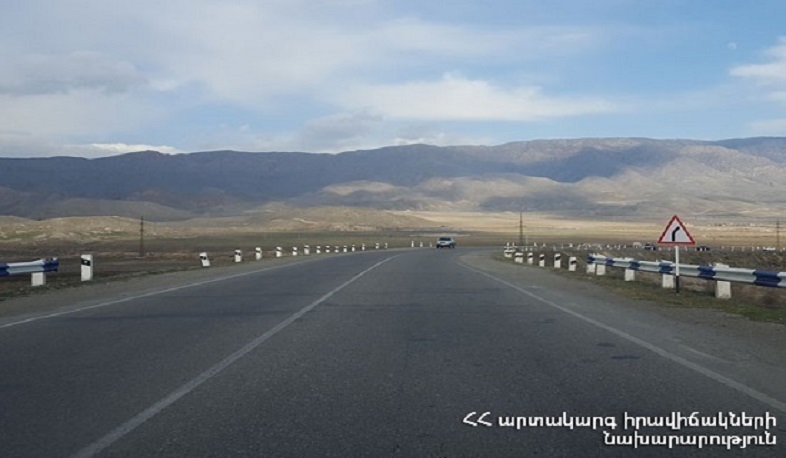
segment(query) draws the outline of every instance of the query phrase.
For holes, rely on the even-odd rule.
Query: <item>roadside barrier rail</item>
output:
[[[786,272],[782,272],[742,268],[737,268],[721,266],[704,266],[685,264],[680,263],[680,276],[699,278],[710,280],[753,284],[759,286],[786,288]],[[613,258],[595,254],[590,254],[587,258],[588,264],[601,265],[628,269],[633,270],[671,275],[675,275],[675,264],[668,261],[641,261],[631,258]]]
[[[56,258],[50,258],[48,259],[42,259],[34,261],[26,262],[6,263],[0,264],[0,277],[26,274],[50,272],[58,271],[59,267],[59,260]]]
[[[31,275],[31,286],[43,286],[46,282],[46,272],[57,272],[59,268],[59,261],[56,257],[27,262],[6,263],[0,264],[0,277],[4,277],[11,276],[29,274]]]

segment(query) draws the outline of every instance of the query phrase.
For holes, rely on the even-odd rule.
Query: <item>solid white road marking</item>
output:
[[[315,261],[317,260],[312,260],[268,267],[247,272],[220,277],[212,279],[154,291],[142,294],[73,309],[30,317],[25,319],[0,325],[0,329],[7,328],[19,325],[56,317],[77,313],[83,311],[100,308],[166,293],[232,279],[269,271],[293,266]]]
[[[256,338],[165,397],[113,430],[103,437],[74,454],[71,458],[84,458],[93,457],[123,437],[128,434],[196,388],[216,375],[233,363],[246,355],[258,347],[267,340],[328,299],[369,272],[400,255],[396,255],[385,259],[371,266],[292,315],[271,329]]]
[[[588,323],[612,333],[672,361],[712,379],[726,386],[751,397],[773,408],[786,412],[786,402],[781,401],[746,385],[686,359],[659,347],[618,329],[548,300],[507,281],[464,264],[459,263],[465,268],[479,274],[503,284],[545,304],[562,311]]]

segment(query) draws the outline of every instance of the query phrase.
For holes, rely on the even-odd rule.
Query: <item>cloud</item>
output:
[[[4,62],[3,70],[0,70],[0,94],[23,95],[60,94],[83,90],[94,90],[109,93],[125,92],[134,87],[144,85],[147,81],[130,63],[110,59],[98,53],[85,51],[56,55],[28,55],[17,58],[15,62],[11,61]]]
[[[349,114],[337,114],[308,121],[292,142],[300,149],[308,151],[328,151],[335,152],[350,149],[357,145],[358,141],[362,140],[379,128],[384,119],[380,116],[364,112]]]
[[[30,157],[75,156],[93,158],[111,156],[140,151],[156,151],[166,154],[177,154],[185,152],[175,147],[166,145],[125,144],[121,143],[103,144],[71,144],[65,145],[56,141],[49,140],[44,137],[16,132],[7,132],[0,132],[0,157],[15,157],[19,156]]]
[[[763,54],[769,61],[762,63],[736,66],[730,70],[730,75],[753,81],[759,85],[775,91],[771,94],[777,98],[782,96],[783,91],[786,91],[786,37],[780,37],[775,45],[766,50]]]
[[[494,143],[494,139],[469,135],[461,133],[448,132],[441,128],[439,124],[435,123],[415,123],[413,124],[406,124],[398,128],[394,138],[388,144],[400,145],[419,144],[427,144],[440,146],[459,145],[473,145]]]
[[[70,137],[93,136],[97,139],[107,134],[130,131],[160,119],[162,107],[150,101],[149,97],[144,94],[136,94],[133,98],[119,95],[107,95],[90,91],[75,91],[70,93],[42,94],[21,96],[0,94],[0,130],[27,133],[47,137]]]
[[[615,109],[609,102],[598,98],[557,96],[540,87],[512,83],[526,72],[528,81],[544,81],[547,71],[530,64],[565,60],[581,55],[609,37],[593,27],[459,22],[389,2],[369,0],[179,0],[159,1],[81,0],[77,2],[28,1],[8,4],[0,20],[0,131],[15,132],[13,141],[0,133],[0,152],[28,145],[32,149],[17,154],[56,154],[71,145],[172,144],[183,138],[182,149],[310,150],[331,151],[421,139],[437,143],[456,137],[439,129],[427,135],[399,135],[398,128],[411,121],[501,120],[527,121],[603,112]],[[474,73],[474,80],[452,75],[431,82],[428,78],[452,69]],[[316,119],[317,113],[338,113]]]
[[[786,136],[786,118],[763,120],[750,123],[748,127],[752,134],[758,136]]]
[[[155,151],[167,154],[179,154],[185,152],[173,146],[163,145],[129,144],[121,143],[97,143],[86,145],[74,145],[69,148],[74,149],[88,150],[100,155],[115,155],[143,151]]]
[[[447,73],[441,80],[384,85],[368,85],[355,88],[334,102],[348,104],[355,109],[359,106],[392,118],[422,120],[465,121],[534,121],[549,118],[611,112],[616,109],[613,103],[599,98],[584,97],[548,96],[537,86],[525,86],[504,88],[482,80],[473,80]]]

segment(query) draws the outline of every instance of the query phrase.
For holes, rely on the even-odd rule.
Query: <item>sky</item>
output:
[[[336,152],[418,143],[441,145],[492,145],[538,139],[601,137],[681,138],[703,140],[786,135],[786,3],[782,0],[591,0],[474,0],[0,0],[0,157],[86,156],[101,157],[148,149],[171,153],[217,150]]]

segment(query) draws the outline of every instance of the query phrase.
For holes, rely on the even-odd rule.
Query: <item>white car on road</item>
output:
[[[436,243],[436,248],[455,248],[456,244],[454,239],[452,237],[442,236],[444,237],[440,237]]]

